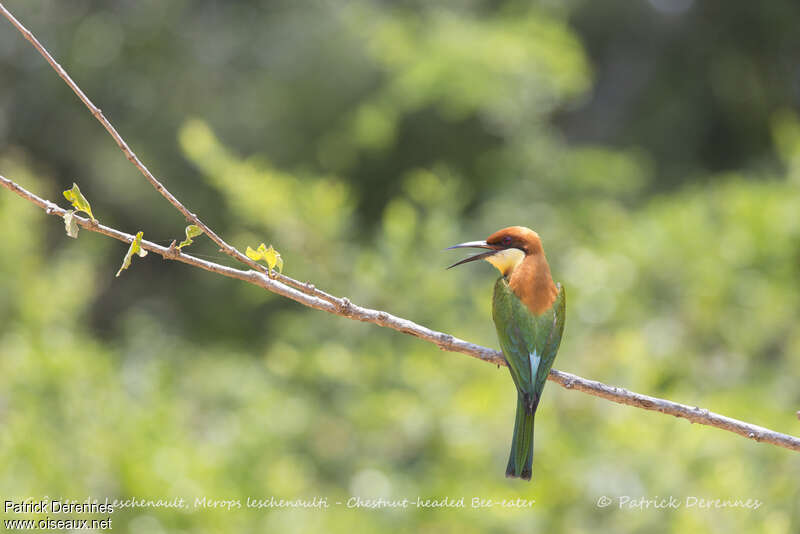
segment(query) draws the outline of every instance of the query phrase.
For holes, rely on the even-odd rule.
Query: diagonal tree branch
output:
[[[142,241],[143,248],[160,255],[165,259],[178,261],[219,274],[251,283],[307,306],[341,316],[386,327],[415,336],[438,345],[443,350],[463,353],[497,365],[506,365],[503,355],[498,351],[467,342],[445,333],[435,331],[408,320],[383,311],[366,308],[353,304],[346,298],[339,298],[318,289],[312,284],[300,282],[284,275],[271,272],[249,258],[227,243],[188,209],[153,176],[103,114],[31,33],[0,2],[0,12],[38,51],[110,134],[127,158],[145,177],[151,185],[190,221],[199,227],[219,246],[221,251],[254,269],[245,271],[221,265],[185,254],[173,246],[163,247],[149,241]],[[569,389],[574,389],[618,403],[672,415],[697,423],[723,429],[760,442],[765,442],[800,452],[800,438],[784,434],[714,413],[707,410],[633,392],[553,369],[547,378]],[[0,176],[1,185],[42,208],[49,214],[63,217],[67,212],[53,203],[37,196],[7,178]],[[78,216],[73,216],[79,225],[86,229],[129,243],[133,240],[134,236]]]
[[[248,282],[312,308],[352,319],[375,324],[415,336],[435,344],[444,350],[462,353],[499,366],[506,364],[502,354],[498,351],[462,340],[451,335],[433,330],[403,318],[381,311],[358,306],[345,298],[322,299],[297,290],[259,271],[245,271],[221,265],[186,254],[174,247],[164,247],[142,239],[142,247],[169,260],[179,261],[214,273]],[[789,435],[714,413],[708,410],[634,392],[552,369],[548,378],[566,388],[580,391],[618,403],[671,415],[696,423],[723,429],[760,442],[768,443],[800,452],[800,438]],[[41,198],[8,179],[0,175],[0,185],[45,210],[49,214],[62,217],[68,212],[49,201]],[[133,240],[134,236],[75,215],[75,219],[82,228],[128,243]]]

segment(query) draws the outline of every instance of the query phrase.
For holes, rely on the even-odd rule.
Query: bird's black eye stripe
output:
[[[502,244],[507,246],[512,244],[512,238],[509,236],[505,236],[502,240]]]

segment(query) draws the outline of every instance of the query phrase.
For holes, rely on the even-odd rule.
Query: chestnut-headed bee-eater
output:
[[[565,292],[561,285],[553,282],[539,235],[528,227],[512,226],[495,232],[484,241],[476,241],[459,244],[449,248],[479,248],[488,250],[455,263],[450,268],[472,261],[483,259],[495,266],[502,276],[495,282],[493,300],[493,317],[503,354],[518,392],[518,400],[515,424],[506,476],[530,480],[532,474],[534,418],[544,386],[560,345],[565,322]]]

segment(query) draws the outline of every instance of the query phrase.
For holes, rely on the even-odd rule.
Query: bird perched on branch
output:
[[[448,248],[479,248],[487,250],[451,265],[448,269],[472,261],[483,259],[495,266],[502,275],[495,284],[493,299],[493,317],[503,354],[518,392],[517,412],[506,476],[530,480],[532,475],[534,419],[544,386],[560,345],[565,319],[565,293],[561,285],[553,282],[541,241],[537,233],[527,227],[513,226],[495,232],[484,241],[465,242]]]

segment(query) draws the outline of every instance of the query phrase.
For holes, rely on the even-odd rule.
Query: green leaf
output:
[[[261,259],[261,254],[257,251],[253,249],[249,246],[247,246],[246,252],[246,256],[251,259],[255,261],[257,261]]]
[[[247,257],[255,261],[259,261],[260,260],[265,262],[270,270],[277,268],[281,273],[284,263],[281,256],[271,245],[268,248],[263,242],[255,250],[248,246],[246,252]]]
[[[180,243],[176,248],[180,249],[185,246],[189,245],[193,243],[193,238],[199,236],[203,234],[203,230],[196,225],[190,225],[185,228],[186,239]]]
[[[78,236],[79,227],[75,218],[74,219],[75,210],[69,210],[63,217],[66,231],[67,235],[72,238],[77,238]]]
[[[94,222],[96,220],[92,213],[90,205],[86,198],[84,197],[76,183],[73,183],[72,189],[63,191],[64,196],[72,205],[76,211],[81,211],[87,214]]]
[[[141,257],[147,256],[147,251],[141,247],[141,243],[143,232],[139,231],[132,242],[124,258],[122,266],[116,274],[118,278],[124,269],[125,271],[130,266],[133,255],[136,254]]]
[[[270,245],[268,249],[264,253],[264,258],[270,270],[274,269],[280,260],[280,256],[278,252]],[[281,261],[281,268],[282,266],[282,259]]]

